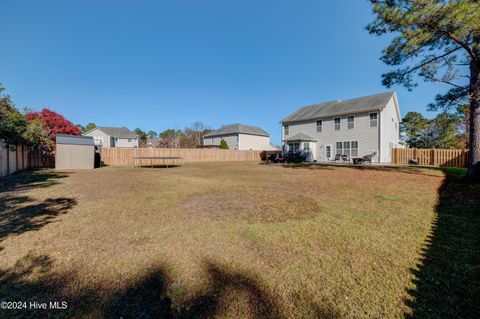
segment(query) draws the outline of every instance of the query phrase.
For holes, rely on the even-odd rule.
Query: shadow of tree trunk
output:
[[[0,310],[0,318],[28,318],[45,317],[68,318],[74,317],[103,318],[203,318],[222,317],[226,315],[245,318],[285,318],[292,317],[284,313],[279,300],[264,290],[258,281],[246,273],[228,271],[210,261],[204,264],[210,279],[207,284],[198,294],[174,306],[167,288],[171,280],[165,266],[157,265],[149,269],[134,282],[126,285],[121,289],[113,289],[109,291],[82,286],[81,280],[75,271],[60,273],[54,271],[54,260],[45,255],[28,254],[21,259],[11,268],[0,271],[0,300],[11,300],[48,302],[52,301],[67,302],[68,307],[62,310],[42,309],[20,309]],[[311,304],[311,318],[340,318],[340,315],[331,308],[316,304]],[[245,301],[246,308],[236,308],[240,301]],[[70,289],[76,287],[75,292]]]
[[[447,177],[439,190],[439,199],[436,207],[437,215],[428,238],[418,269],[412,269],[416,289],[408,290],[412,299],[405,302],[412,310],[412,314],[405,314],[409,318],[480,318],[480,184],[466,184],[460,178]]]

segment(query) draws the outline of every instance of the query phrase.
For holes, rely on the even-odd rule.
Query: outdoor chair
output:
[[[375,157],[376,153],[375,150],[373,153],[365,155],[361,158],[363,158],[363,162],[367,162],[372,163],[372,159],[374,155]]]
[[[367,162],[372,163],[372,159],[373,155],[371,154],[367,154],[369,155],[364,155],[363,158],[362,156],[363,162]]]
[[[341,154],[336,154],[334,159],[330,161],[337,163],[336,162],[340,160],[341,160]]]
[[[345,155],[341,155],[341,157],[344,163],[345,162],[350,162],[350,160],[349,156]]]

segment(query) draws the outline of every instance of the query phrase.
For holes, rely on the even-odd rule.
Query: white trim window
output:
[[[358,155],[358,141],[345,141],[341,142],[335,142],[336,146],[335,153],[337,155],[345,155],[349,157],[357,157]]]
[[[289,135],[289,125],[284,125],[284,135]]]
[[[308,142],[304,142],[303,145],[303,149],[306,150],[310,150],[310,143]]]
[[[341,142],[336,142],[336,146],[335,153],[337,155],[342,155],[343,153],[343,143]]]
[[[343,155],[348,155],[346,156],[350,157],[350,143],[351,145],[350,141],[346,141],[344,142],[343,143]]]
[[[378,125],[378,113],[376,112],[372,113],[369,113],[369,127],[377,127]]]
[[[350,129],[354,129],[355,125],[355,116],[353,115],[349,115],[347,118],[347,128]]]
[[[340,117],[336,117],[335,119],[334,117],[334,129],[337,131],[341,129],[341,121]]]
[[[350,142],[351,148],[351,156],[353,157],[357,157],[358,155],[358,141],[352,141]]]
[[[318,132],[322,132],[322,120],[317,120],[316,123],[316,131]]]
[[[300,143],[299,142],[295,142],[293,143],[289,143],[288,146],[288,151],[291,152],[295,152],[299,151],[300,147]]]

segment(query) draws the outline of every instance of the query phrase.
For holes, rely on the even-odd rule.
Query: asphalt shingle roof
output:
[[[124,127],[103,127],[97,126],[97,128],[107,134],[112,136],[116,138],[137,138],[137,134],[136,133],[129,130],[128,128]]]
[[[291,137],[286,138],[285,140],[286,142],[293,141],[317,141],[317,139],[308,135],[304,133],[299,133]]]
[[[225,135],[242,133],[245,134],[265,136],[269,137],[269,134],[262,129],[254,126],[245,125],[237,123],[235,124],[225,125],[220,128],[205,135],[204,137],[211,137]]]
[[[310,105],[302,107],[281,121],[284,123],[302,121],[334,116],[375,110],[379,110],[385,107],[394,94],[394,92],[388,92],[379,94],[351,99],[342,101],[340,100]]]

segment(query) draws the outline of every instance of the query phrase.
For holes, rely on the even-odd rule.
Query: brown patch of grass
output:
[[[183,201],[183,206],[192,216],[210,218],[216,220],[232,220],[250,223],[254,223],[258,222],[269,223],[282,222],[287,220],[304,219],[313,217],[318,211],[318,206],[313,199],[299,195],[295,195],[287,193],[283,194],[277,194],[260,190],[254,192],[252,191],[232,190],[204,193],[191,196]]]
[[[424,278],[410,271],[420,262],[427,238],[440,215],[438,200],[451,200],[437,193],[444,183],[444,175],[440,170],[360,169],[340,167],[295,169],[244,162],[188,164],[176,169],[137,169],[108,167],[95,170],[70,172],[61,178],[49,177],[54,171],[27,172],[6,181],[9,186],[0,199],[1,214],[9,217],[10,222],[1,224],[0,277],[0,300],[64,300],[70,303],[68,310],[54,312],[59,317],[187,318],[191,317],[236,318],[283,318],[397,318],[414,311],[417,304],[403,302],[415,294],[410,291],[424,287],[413,278]],[[46,313],[17,311],[5,313],[7,317],[39,317]],[[420,294],[422,307],[428,308],[428,296]],[[478,194],[478,189],[469,187],[469,191]]]

